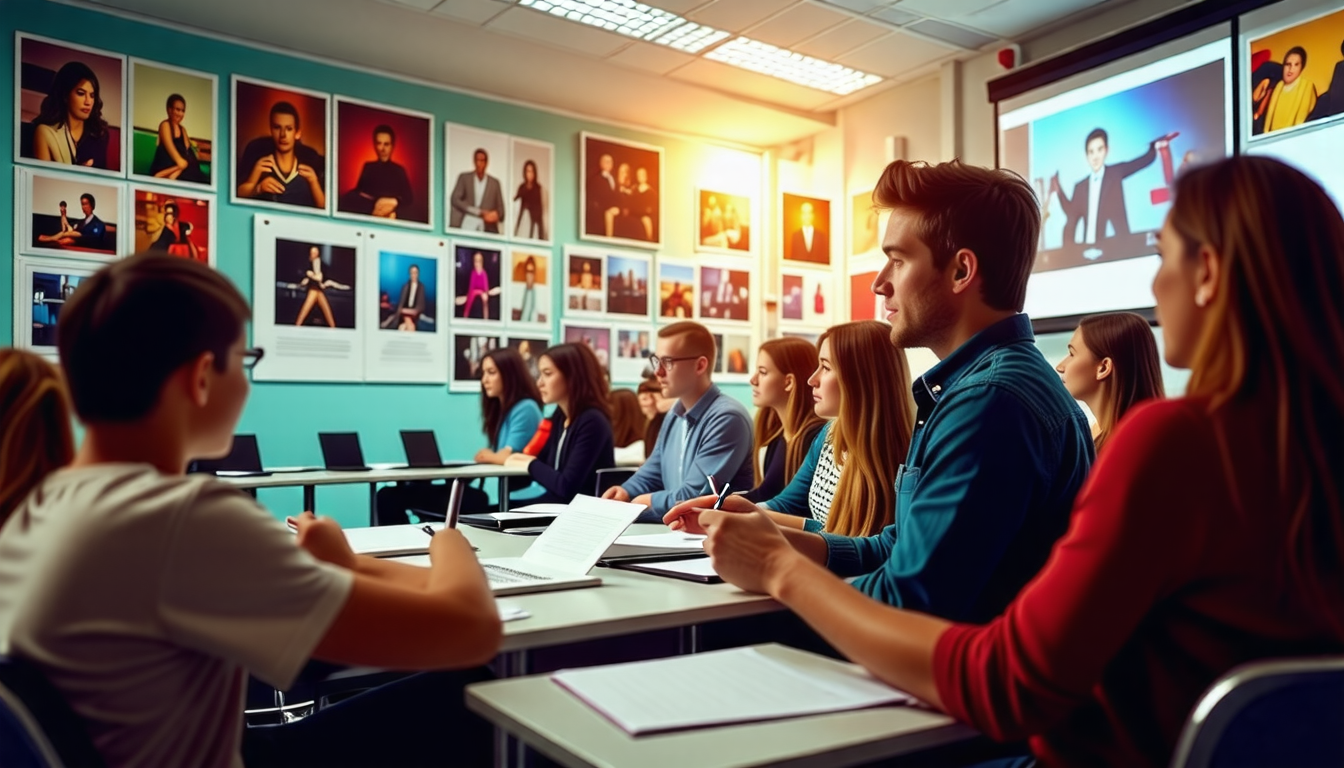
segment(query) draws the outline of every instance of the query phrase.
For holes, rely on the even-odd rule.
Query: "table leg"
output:
[[[525,768],[526,760],[526,747],[521,741],[511,736],[503,729],[495,727],[495,752],[494,765],[498,768]],[[501,654],[497,667],[499,676],[505,679],[527,675],[530,664],[528,650],[518,650]]]
[[[315,493],[315,485],[303,485],[303,510],[316,512]]]
[[[509,477],[501,476],[498,480],[499,508],[499,512],[509,512],[509,502],[508,498],[509,490]]]
[[[377,483],[370,483],[370,501],[369,524],[371,527],[377,525]]]
[[[679,653],[683,655],[699,653],[701,649],[700,628],[698,625],[682,626],[679,631]]]

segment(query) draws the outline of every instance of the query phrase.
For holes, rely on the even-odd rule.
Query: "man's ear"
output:
[[[207,351],[198,356],[190,365],[189,372],[189,395],[193,404],[199,407],[203,407],[209,403],[211,385],[213,380],[215,357],[214,353]]]
[[[1110,377],[1114,371],[1112,358],[1106,357],[1101,360],[1096,369],[1095,377],[1098,382],[1103,381]]]
[[[978,258],[973,251],[964,248],[957,251],[950,260],[948,268],[952,282],[953,293],[962,293],[969,289],[972,283],[978,275]]]
[[[712,369],[712,362],[708,355],[700,355],[696,361],[696,372],[698,376],[708,375]]]

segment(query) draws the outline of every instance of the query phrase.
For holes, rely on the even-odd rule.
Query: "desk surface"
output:
[[[783,607],[767,596],[747,593],[727,584],[704,584],[616,569],[597,567],[591,572],[603,579],[603,585],[596,587],[500,597],[502,603],[529,611],[531,617],[504,623],[503,652],[517,651],[649,631],[689,626],[714,621],[781,611]],[[537,537],[513,535],[464,526],[463,533],[479,549],[478,557],[520,557]],[[632,525],[627,534],[665,533],[665,525]]]
[[[725,726],[633,737],[543,675],[472,685],[465,690],[468,707],[539,752],[570,768],[668,767],[743,768],[750,766],[785,765],[797,768],[848,766],[903,755],[975,737],[977,731],[943,714],[902,706],[893,706],[765,722]]]
[[[237,477],[221,477],[217,479],[240,488],[267,488],[337,484],[378,483],[419,480],[436,480],[440,479],[527,476],[527,468],[487,464],[434,468],[415,468],[393,469],[396,464],[373,464],[370,471],[342,471],[318,470],[299,472],[287,472],[261,476]]]

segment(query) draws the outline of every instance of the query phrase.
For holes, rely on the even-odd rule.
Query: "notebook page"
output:
[[[801,652],[768,655],[757,648],[740,648],[672,658],[556,672],[551,678],[629,733],[638,734],[798,716],[912,702],[911,696],[881,683],[856,666]]]
[[[579,575],[587,573],[611,544],[629,527],[643,510],[644,506],[579,495],[571,502],[567,511],[557,517],[529,548],[523,557],[524,561],[561,572]]]

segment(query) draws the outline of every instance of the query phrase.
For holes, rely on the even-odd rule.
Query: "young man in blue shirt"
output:
[[[897,161],[886,168],[874,192],[875,203],[893,211],[882,244],[888,260],[872,287],[882,297],[897,347],[929,347],[941,361],[913,383],[917,422],[907,457],[898,474],[896,522],[876,536],[861,538],[778,530],[746,500],[730,500],[725,509],[751,514],[697,513],[705,498],[678,505],[665,518],[674,527],[711,533],[707,546],[722,577],[746,589],[771,592],[784,588],[769,564],[799,559],[778,556],[788,545],[839,577],[854,577],[853,586],[878,602],[865,602],[871,611],[886,603],[961,621],[982,622],[995,617],[1042,567],[1054,542],[1065,531],[1072,502],[1092,463],[1094,452],[1086,418],[1035,346],[1029,318],[1021,314],[1040,227],[1039,209],[1032,189],[1017,175],[949,162],[933,166]],[[854,604],[849,586],[837,579],[821,579],[806,602],[789,606],[842,651],[844,636],[865,620],[865,610],[838,615],[834,606]]]
[[[685,320],[660,329],[651,360],[664,397],[678,399],[666,417],[651,455],[635,475],[622,485],[609,488],[603,498],[631,501],[651,507],[637,522],[657,522],[674,504],[711,492],[707,478],[712,475],[719,487],[728,482],[734,490],[750,490],[754,479],[751,453],[753,424],[744,406],[720,391],[710,378],[717,352],[713,336],[703,325]]]

